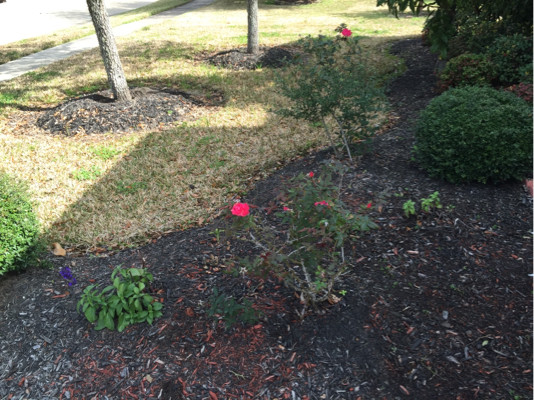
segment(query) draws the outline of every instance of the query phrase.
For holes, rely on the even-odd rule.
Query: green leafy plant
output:
[[[371,137],[376,128],[373,120],[384,107],[383,93],[374,80],[358,44],[358,39],[353,37],[351,31],[343,24],[336,29],[339,35],[334,38],[320,36],[315,38],[309,37],[301,40],[299,44],[306,55],[292,67],[286,75],[278,74],[277,83],[282,94],[293,101],[291,106],[277,111],[281,115],[307,120],[312,123],[320,123],[336,152],[338,143],[344,148],[352,161],[351,145]],[[335,142],[333,133],[338,135],[339,141]]]
[[[532,82],[532,53],[533,49],[532,38],[519,34],[500,36],[488,47],[486,54],[490,59],[495,69],[499,85],[510,85],[522,82]],[[529,76],[524,76],[524,71],[530,70]]]
[[[405,215],[408,219],[411,215],[415,215],[416,214],[415,207],[415,202],[411,200],[406,200],[408,201],[404,202],[402,207]]]
[[[432,208],[440,209],[442,208],[442,204],[441,204],[438,191],[433,192],[428,198],[422,198],[421,201],[421,209],[426,212],[428,213]]]
[[[479,86],[490,85],[496,76],[495,69],[488,56],[480,54],[463,54],[449,60],[446,66],[440,75],[440,90],[446,90],[451,87],[472,86]]]
[[[227,329],[235,325],[239,322],[245,325],[253,324],[257,322],[261,314],[253,308],[252,303],[246,299],[242,299],[241,302],[236,301],[234,297],[228,296],[220,291],[215,287],[212,295],[209,299],[210,306],[207,312],[208,316],[224,320]]]
[[[512,94],[487,87],[452,88],[432,101],[422,113],[416,127],[415,137],[414,158],[431,176],[441,178],[453,183],[466,182],[499,182],[514,178],[520,180],[532,170],[532,106]]]
[[[124,269],[119,266],[113,270],[111,277],[112,284],[99,291],[95,285],[87,286],[77,306],[77,311],[82,311],[87,319],[92,323],[97,322],[95,329],[99,330],[106,328],[113,331],[116,327],[119,332],[123,331],[128,325],[145,322],[152,324],[153,320],[162,315],[161,310],[163,306],[160,302],[155,302],[153,297],[145,291],[146,287],[153,279],[153,275],[145,269],[132,268]]]
[[[7,272],[22,269],[36,262],[39,252],[43,248],[38,239],[39,233],[39,223],[33,211],[32,205],[26,192],[25,186],[0,171],[0,276]]]
[[[254,214],[247,203],[235,203],[231,209],[233,229],[243,234],[263,251],[259,257],[242,260],[245,271],[260,274],[273,274],[283,280],[285,285],[299,293],[303,308],[299,313],[303,317],[309,307],[317,308],[318,304],[330,299],[336,283],[347,268],[344,250],[344,242],[352,235],[377,227],[365,212],[372,207],[371,203],[362,206],[360,213],[352,212],[346,207],[340,198],[340,189],[346,167],[334,161],[331,166],[325,166],[318,177],[312,172],[306,175],[301,174],[290,182],[287,189],[278,199],[280,204],[275,216],[280,219],[282,230],[276,230],[266,221],[267,212],[254,207]],[[334,173],[339,181],[334,183]]]
[[[440,52],[442,57],[446,57],[451,40],[460,35],[464,35],[468,38],[474,38],[478,35],[482,36],[482,40],[489,38],[494,31],[521,32],[532,35],[532,0],[516,0],[512,2],[505,0],[433,0],[429,1],[421,0],[377,0],[377,6],[386,5],[395,16],[409,9],[418,16],[423,11],[427,11],[427,19],[425,23],[425,30],[433,51]],[[493,29],[473,29],[473,25],[480,25]],[[485,44],[490,42],[485,40]]]

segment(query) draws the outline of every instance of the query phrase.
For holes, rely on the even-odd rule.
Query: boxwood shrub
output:
[[[431,176],[441,178],[453,183],[468,182],[499,182],[514,178],[519,179],[523,178],[532,171],[532,106],[511,93],[497,90],[489,87],[465,87],[451,89],[431,101],[418,120],[415,135],[414,158]]]
[[[0,171],[0,276],[7,272],[24,268],[36,260],[38,249],[38,243],[39,225],[24,187],[21,183],[15,181]]]

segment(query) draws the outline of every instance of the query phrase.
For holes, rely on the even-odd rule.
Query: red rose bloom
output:
[[[248,215],[249,213],[249,205],[246,203],[242,203],[238,202],[233,205],[231,212],[234,215],[243,217]]]

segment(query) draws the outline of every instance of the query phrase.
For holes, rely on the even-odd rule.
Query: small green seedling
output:
[[[415,202],[411,200],[408,200],[402,205],[404,213],[408,219],[411,215],[415,215],[416,214],[415,209]]]
[[[442,207],[439,196],[439,192],[435,190],[435,192],[431,194],[428,198],[422,198],[421,201],[421,206],[422,210],[428,213],[432,208],[441,209]]]

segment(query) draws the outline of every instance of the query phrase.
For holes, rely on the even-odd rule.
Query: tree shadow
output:
[[[207,96],[224,93],[224,102],[199,110],[190,118],[135,136],[141,139],[127,153],[116,157],[112,166],[103,175],[92,178],[87,190],[54,221],[43,235],[46,240],[87,249],[98,247],[117,248],[139,244],[170,231],[201,225],[217,215],[218,210],[232,199],[245,193],[257,179],[267,176],[273,169],[328,143],[322,130],[306,122],[282,118],[271,111],[281,108],[285,101],[273,86],[273,78],[278,72],[265,68],[237,71],[215,67],[196,59],[197,67],[206,69],[207,73],[199,76],[177,71],[170,76],[142,75],[129,80],[130,86],[147,87],[160,87]],[[172,57],[173,50],[168,43],[162,57]],[[139,50],[137,45],[124,47],[122,54]],[[98,143],[98,135],[92,135],[91,143]],[[102,84],[94,80],[93,85]],[[129,134],[118,134],[117,138]]]

